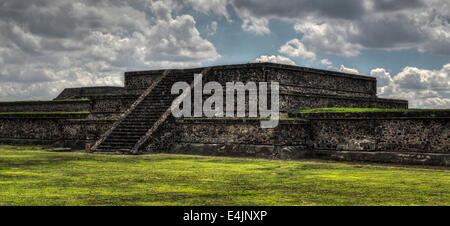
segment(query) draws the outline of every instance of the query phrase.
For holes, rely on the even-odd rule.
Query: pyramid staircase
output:
[[[177,71],[171,72],[167,69],[161,77],[145,90],[142,94],[130,107],[96,143],[91,147],[91,152],[111,153],[124,153],[137,154],[140,148],[167,118],[171,113],[171,105],[173,101],[177,96],[171,94],[172,85],[176,82],[185,81],[193,87],[194,73],[192,72]],[[207,72],[206,68],[201,72],[205,76]]]

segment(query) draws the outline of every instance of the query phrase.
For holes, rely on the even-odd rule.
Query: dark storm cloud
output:
[[[412,8],[416,8],[423,7],[424,3],[420,0],[375,0],[373,1],[374,7],[377,11],[392,11],[405,9]]]
[[[359,18],[363,16],[365,11],[363,4],[363,1],[357,0],[341,0],[337,1],[321,0],[283,0],[271,1],[249,0],[234,0],[234,5],[237,10],[247,9],[256,16],[264,17],[265,16],[272,16],[288,18],[300,18],[310,14],[314,14],[322,16],[334,18],[351,19]]]
[[[115,31],[130,31],[137,30],[141,23],[131,19],[127,20],[115,11],[104,10],[109,7],[112,9],[131,9],[131,7],[123,2],[117,1],[73,1],[61,0],[57,1],[51,0],[39,0],[35,1],[21,0],[15,0],[13,1],[4,1],[0,2],[0,19],[5,22],[16,24],[36,35],[51,38],[75,38],[80,39],[84,37],[92,30],[98,30],[106,32]],[[125,12],[131,12],[131,10],[126,10]],[[115,18],[122,20],[113,20]],[[115,6],[115,8],[110,7]]]
[[[349,0],[342,1],[306,0],[279,0],[275,1],[269,0],[235,0],[232,5],[244,21],[243,25],[249,24],[254,27],[243,26],[244,30],[251,32],[263,31],[258,34],[270,34],[269,20],[275,18],[282,18],[296,22],[296,27],[307,31],[311,34],[306,34],[300,29],[295,29],[300,33],[308,37],[301,40],[303,42],[308,42],[307,48],[345,56],[357,56],[360,49],[391,49],[412,48],[438,55],[450,55],[450,25],[450,2],[443,0],[426,1],[422,0]],[[339,48],[334,45],[348,46],[348,48]],[[312,24],[319,25],[324,24],[327,26],[312,26]],[[348,54],[352,52],[357,54]]]
[[[405,45],[423,42],[426,38],[426,35],[416,27],[411,19],[402,14],[394,15],[387,15],[381,18],[372,18],[374,17],[365,18],[358,23],[359,30],[358,34],[350,38],[351,41],[359,43],[368,48],[385,48],[400,47]]]

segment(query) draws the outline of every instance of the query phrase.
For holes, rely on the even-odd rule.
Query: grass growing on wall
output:
[[[277,161],[254,159],[163,154],[135,156],[122,156],[76,153],[67,153],[47,152],[44,146],[12,146],[0,145],[0,205],[450,205],[450,171],[446,169],[429,169],[414,167],[401,167],[377,165],[315,162],[301,161]]]
[[[407,112],[428,111],[450,111],[450,109],[391,109],[371,108],[317,108],[313,109],[299,110],[294,113],[326,113],[328,112],[333,113],[337,113],[341,112],[345,113],[358,112]]]

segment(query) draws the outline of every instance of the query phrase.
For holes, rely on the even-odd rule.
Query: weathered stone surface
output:
[[[86,120],[87,114],[80,115],[74,114],[60,114],[56,115],[52,114],[50,115],[0,115],[0,142],[17,143],[35,143],[52,144],[57,146],[61,146],[83,148],[86,142],[92,142],[95,140],[112,125],[113,121],[103,120]]]
[[[343,161],[361,161],[368,162],[391,163],[406,164],[425,165],[450,166],[450,154],[425,153],[405,152],[398,153],[396,152],[385,152],[381,151],[377,152],[345,151],[316,150],[314,153],[314,158],[320,158]]]
[[[310,120],[313,140],[316,149],[347,150],[363,150],[368,151],[372,150],[381,151],[408,152],[431,153],[449,153],[450,141],[450,111],[413,111],[411,112],[381,112],[359,113],[324,113],[302,114],[294,114],[291,116],[302,117]]]
[[[91,104],[89,100],[85,100],[81,101],[29,101],[7,102],[0,102],[0,112],[70,112],[87,111],[91,111]]]
[[[334,113],[306,114],[290,114],[290,117],[299,119],[281,120],[278,127],[271,129],[260,129],[260,119],[209,119],[205,118],[189,119],[175,119],[169,116],[151,135],[142,146],[143,153],[181,153],[265,158],[274,159],[294,159],[314,157],[340,160],[385,162],[442,165],[449,165],[449,111],[425,111],[421,112]],[[125,72],[125,87],[95,87],[66,89],[55,99],[82,98],[89,98],[84,101],[57,101],[0,103],[0,112],[55,111],[89,111],[91,114],[26,115],[0,114],[0,141],[20,142],[37,141],[64,146],[77,146],[83,149],[85,143],[92,144],[111,127],[115,120],[129,109],[143,91],[157,84],[165,70]],[[227,82],[280,82],[280,109],[282,113],[303,109],[326,107],[408,108],[408,101],[376,98],[376,79],[372,77],[268,63],[216,66],[209,68],[208,73],[203,82],[216,81],[225,87]],[[135,122],[162,114],[157,104],[165,94],[170,95],[165,91],[158,96],[149,96],[148,112],[136,112],[138,119],[133,121],[137,128],[124,127],[116,140],[130,143],[140,139],[136,132],[147,126],[144,122]],[[202,72],[206,68],[192,68],[194,69],[167,70],[172,79],[182,78]],[[163,84],[160,90],[166,90],[172,80]]]
[[[104,87],[88,87],[68,88],[64,89],[54,100],[75,99],[83,99],[85,98],[90,99],[107,95],[119,95],[124,94],[125,90],[124,87],[102,86]]]

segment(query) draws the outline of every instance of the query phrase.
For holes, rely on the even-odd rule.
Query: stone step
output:
[[[156,120],[162,115],[130,115],[132,116],[128,116],[131,117],[136,120],[140,120],[150,122],[148,121]]]
[[[154,110],[161,109],[161,107],[168,107],[172,102],[173,101],[162,102],[158,102],[154,101],[156,102],[147,102],[141,103],[137,106],[136,106],[135,110],[152,109],[156,109]]]
[[[135,135],[131,135],[123,136],[119,134],[114,134],[116,135],[111,135],[108,137],[109,139],[118,140],[123,139],[125,137],[131,139],[138,140],[143,136]]]
[[[143,99],[141,103],[161,103],[159,102],[163,100],[167,102],[168,102],[175,98],[176,97],[175,94],[163,94],[165,95],[157,96],[150,97],[147,99]],[[172,96],[167,96],[169,95],[174,95]]]
[[[99,150],[107,152],[112,152],[122,150],[126,150],[130,151],[132,148],[128,147],[124,147],[114,146],[104,145],[106,146],[99,146],[98,150]]]
[[[146,126],[146,127],[141,126],[137,127],[133,127],[129,126],[131,127],[121,127],[116,128],[115,132],[116,131],[121,132],[133,132],[144,131],[148,130],[149,127]]]
[[[127,127],[134,128],[144,128],[151,127],[153,125],[154,121],[147,121],[139,120],[135,121],[127,120],[128,121],[124,121],[116,128],[123,128]]]
[[[119,125],[116,129],[131,129],[136,128],[140,129],[149,128],[153,125],[156,120],[150,121],[146,121],[140,120],[138,121],[125,121],[120,124]]]
[[[123,122],[115,129],[120,129],[124,128],[126,129],[139,128],[151,128],[155,122],[156,121],[150,122],[140,122],[137,121],[133,122]]]
[[[172,99],[170,100],[162,100],[156,99],[154,100],[148,101],[144,101],[139,104],[139,105],[135,107],[138,108],[138,109],[144,106],[147,107],[161,107],[170,105],[173,101]]]
[[[189,73],[185,73],[169,74],[156,85],[151,91],[148,96],[143,99],[135,108],[131,113],[126,116],[121,122],[102,143],[97,150],[109,152],[116,151],[131,150],[141,137],[145,135],[148,130],[157,122],[170,106],[177,95],[172,95],[171,92],[172,85],[177,82],[182,81],[191,84],[194,78],[193,73]]]
[[[146,123],[150,123],[154,121],[155,120],[159,119],[160,116],[155,116],[150,118],[148,117],[138,117],[136,115],[132,116],[130,118],[123,121],[121,122],[126,124],[129,123],[133,124],[135,123],[139,124]]]
[[[150,109],[160,109],[162,107],[170,106],[170,105],[173,101],[160,102],[158,101],[153,101],[151,102],[142,102],[137,106],[136,106],[135,110]]]
[[[156,112],[161,111],[165,111],[170,105],[170,103],[164,104],[156,104],[152,103],[154,104],[143,104],[136,107],[133,112],[136,111],[136,112],[145,111],[152,111]]]
[[[141,132],[119,132],[109,135],[113,138],[122,138],[139,139],[144,135],[145,135],[145,134],[146,131]]]
[[[129,114],[130,115],[137,116],[134,114],[144,114],[146,113],[161,114],[166,111],[167,108],[170,108],[168,107],[164,107],[164,111],[163,109],[148,109],[148,108],[146,109],[142,108],[136,109]]]
[[[140,128],[136,129],[132,128],[121,128],[114,131],[117,131],[117,134],[123,135],[123,134],[136,133],[134,134],[139,133],[144,133],[149,130],[147,129],[149,128]],[[112,132],[114,133],[111,133],[111,135],[116,135],[116,133]]]
[[[133,139],[132,140],[128,139],[108,139],[104,141],[104,144],[120,144],[129,145],[134,144],[138,141]]]
[[[147,129],[144,129],[140,130],[133,130],[135,131],[127,130],[119,130],[116,132],[111,133],[110,135],[114,135],[115,137],[115,135],[126,136],[130,135],[131,136],[141,136],[147,132],[149,130]]]
[[[120,127],[115,128],[119,131],[144,131],[153,126],[153,124],[149,125],[139,125],[125,124],[121,124]]]
[[[145,135],[145,132],[118,132],[110,135],[116,135],[126,137],[131,136],[136,137],[140,137],[135,139],[141,139],[139,138]]]
[[[150,112],[152,111],[147,112],[143,112],[139,111],[140,112],[133,112],[128,115],[131,117],[145,117],[143,118],[151,117],[156,117],[158,118],[163,114],[162,110],[161,112]]]
[[[101,146],[106,147],[107,147],[119,149],[127,148],[132,149],[134,146],[136,142],[132,143],[116,142],[110,142],[104,141],[103,145]]]
[[[130,142],[114,141],[108,141],[108,139],[107,138],[104,142],[103,140],[102,146],[109,146],[113,147],[115,146],[119,148],[133,148],[134,144],[138,143],[136,142],[138,141],[134,142]]]

